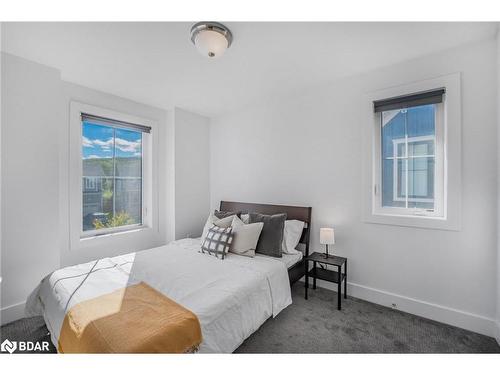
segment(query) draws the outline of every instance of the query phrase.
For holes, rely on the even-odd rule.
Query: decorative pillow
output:
[[[215,225],[209,229],[201,247],[201,253],[207,254],[223,260],[225,256],[230,250],[233,239],[232,227],[223,228]]]
[[[304,222],[297,220],[286,220],[284,227],[284,235],[282,245],[282,252],[288,254],[296,254],[300,252],[299,250],[295,250],[301,238],[304,226]]]
[[[214,214],[210,214],[205,224],[202,234],[201,238],[201,242],[203,245],[203,242],[207,234],[209,229],[214,225],[224,228],[228,227],[231,225],[234,215],[233,216],[229,216],[222,219],[218,219]]]
[[[242,220],[244,224],[249,224],[249,215],[247,212],[246,214],[242,214],[240,215],[241,219]]]
[[[255,213],[249,213],[250,223],[255,223],[260,222],[264,223],[262,231],[257,245],[256,252],[257,253],[274,257],[282,257],[282,245],[285,221],[287,216],[286,213],[273,215],[266,215]]]
[[[222,219],[227,217],[235,215],[238,216],[240,215],[240,212],[236,212],[220,211],[216,210],[215,209],[214,214],[218,219]]]
[[[261,222],[249,224],[246,224],[236,216],[233,219],[231,226],[234,237],[232,245],[230,252],[240,255],[253,257],[255,255],[255,251],[264,223]]]

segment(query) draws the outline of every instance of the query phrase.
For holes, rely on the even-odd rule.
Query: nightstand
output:
[[[314,252],[314,253],[305,258],[305,299],[308,299],[309,277],[313,277],[313,289],[316,289],[316,280],[318,279],[335,283],[337,284],[337,309],[341,311],[341,292],[342,282],[344,282],[344,298],[347,298],[347,258],[331,255],[329,255],[327,259],[323,253]],[[337,271],[331,270],[321,267],[321,265],[328,265],[336,267]],[[309,271],[309,262],[313,262],[313,268]],[[342,273],[342,267],[344,267],[344,271]]]

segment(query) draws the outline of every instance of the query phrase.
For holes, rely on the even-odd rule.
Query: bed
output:
[[[269,318],[277,316],[281,311],[292,303],[289,285],[304,275],[304,266],[301,258],[273,258],[264,256],[246,257],[232,254],[222,261],[199,252],[200,239],[181,239],[160,247],[110,258],[106,258],[57,270],[43,279],[27,300],[26,315],[43,315],[53,342],[60,352],[67,352],[61,348],[61,337],[69,326],[82,334],[89,331],[86,326],[74,328],[76,323],[67,317],[82,305],[86,307],[78,312],[85,317],[89,309],[99,310],[105,296],[113,310],[107,310],[96,319],[94,315],[88,326],[93,326],[95,321],[99,322],[108,320],[116,315],[112,326],[105,326],[109,333],[105,335],[102,326],[97,326],[88,340],[93,341],[101,332],[103,343],[115,339],[118,345],[106,347],[96,346],[91,342],[83,352],[162,352],[161,343],[173,334],[162,330],[162,318],[136,318],[127,322],[122,313],[126,306],[125,299],[132,295],[143,302],[149,291],[165,298],[195,316],[199,323],[202,339],[195,349],[201,353],[231,353]],[[302,235],[301,240],[307,255],[311,209],[306,207],[263,205],[233,202],[221,202],[221,209],[263,213],[267,214],[284,212],[292,219],[302,220],[308,224]],[[146,300],[147,308],[144,317],[163,311]],[[134,332],[140,337],[141,345],[119,346],[130,340]],[[173,328],[180,336],[182,327],[182,322]],[[156,342],[150,343],[150,337],[156,337]],[[131,306],[132,313],[136,306]]]

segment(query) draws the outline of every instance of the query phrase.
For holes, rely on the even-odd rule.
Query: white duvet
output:
[[[53,342],[56,347],[65,313],[75,304],[113,291],[143,281],[150,285],[196,314],[200,322],[203,336],[200,352],[231,353],[270,317],[274,317],[292,302],[287,269],[284,263],[268,257],[259,257],[251,258],[230,254],[223,261],[199,252],[199,240],[193,239],[177,240],[165,246],[59,269],[45,278],[29,297],[26,307],[27,316],[43,315]]]

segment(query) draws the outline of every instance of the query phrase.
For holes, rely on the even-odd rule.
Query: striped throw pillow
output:
[[[201,247],[201,253],[207,254],[223,260],[225,256],[230,250],[234,235],[232,232],[232,227],[223,228],[214,225],[209,229]]]

